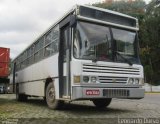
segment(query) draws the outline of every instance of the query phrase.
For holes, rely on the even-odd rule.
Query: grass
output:
[[[6,118],[11,117],[12,114],[22,112],[20,111],[24,111],[23,110],[25,106],[26,105],[22,105],[24,104],[18,102],[15,100],[11,100],[0,98],[0,119],[2,119]]]

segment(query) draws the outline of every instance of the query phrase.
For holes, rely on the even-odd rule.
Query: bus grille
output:
[[[127,83],[128,78],[126,77],[113,77],[103,76],[99,76],[98,78],[100,83]]]
[[[140,70],[139,68],[127,67],[110,66],[101,65],[87,64],[83,64],[83,72],[99,73],[103,73],[110,74],[108,73],[117,74],[122,74],[127,75],[125,74],[136,75],[140,75]]]
[[[103,92],[103,96],[107,97],[108,98],[114,98],[127,97],[129,96],[129,90],[123,89],[104,89]]]

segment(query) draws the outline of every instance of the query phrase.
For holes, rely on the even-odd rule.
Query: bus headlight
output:
[[[74,83],[80,83],[80,76],[74,76]]]
[[[139,84],[139,79],[135,79],[135,84]]]
[[[97,79],[96,77],[91,77],[91,83],[96,83]]]
[[[89,81],[89,76],[83,76],[83,81],[86,83],[90,82]]]
[[[139,83],[140,85],[144,85],[144,79],[140,79]]]
[[[128,82],[129,84],[133,84],[134,83],[134,79],[132,78],[130,78]]]

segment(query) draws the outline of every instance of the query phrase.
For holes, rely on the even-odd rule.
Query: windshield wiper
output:
[[[116,55],[117,54],[123,59],[131,66],[133,65],[131,61],[122,56],[118,51],[115,51]]]

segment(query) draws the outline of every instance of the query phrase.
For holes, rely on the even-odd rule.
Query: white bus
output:
[[[26,100],[30,96],[36,96],[45,97],[48,107],[52,109],[58,109],[63,105],[64,101],[85,100],[91,100],[96,107],[104,107],[108,106],[113,98],[128,99],[140,99],[144,97],[144,89],[142,89],[143,81],[143,68],[140,61],[138,52],[139,48],[138,37],[138,21],[136,18],[123,14],[105,9],[102,9],[95,7],[83,5],[77,5],[66,14],[49,29],[37,39],[18,56],[12,61],[12,72],[10,82],[16,85],[16,98],[21,101]]]

